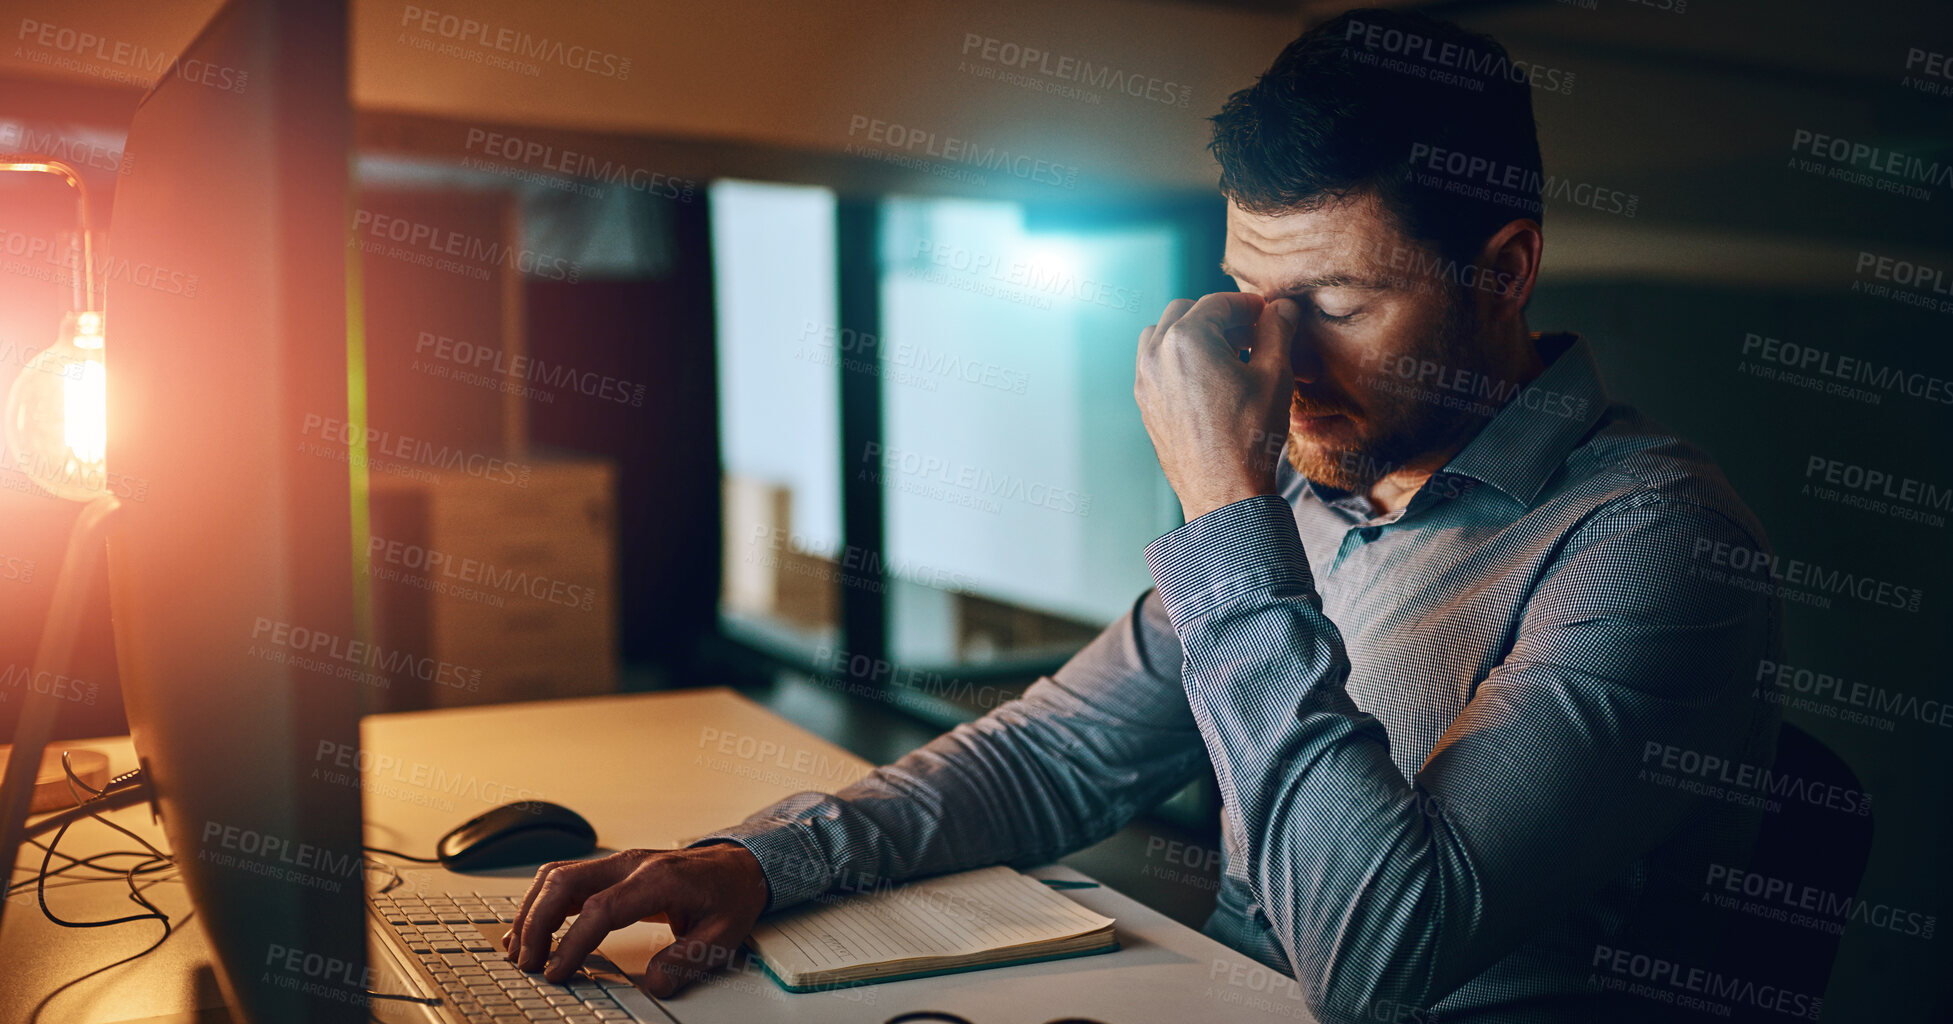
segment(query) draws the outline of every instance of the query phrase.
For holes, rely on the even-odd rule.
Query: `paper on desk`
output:
[[[777,973],[797,975],[914,958],[966,955],[1077,936],[1110,926],[1114,920],[1092,912],[1010,867],[1000,866],[933,878],[867,894],[829,897],[762,922],[753,931],[752,943]]]

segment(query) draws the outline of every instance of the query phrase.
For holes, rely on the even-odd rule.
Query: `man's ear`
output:
[[[1543,248],[1542,228],[1536,220],[1527,218],[1510,221],[1488,240],[1477,261],[1489,281],[1481,283],[1477,290],[1486,319],[1491,322],[1519,318],[1534,289]]]

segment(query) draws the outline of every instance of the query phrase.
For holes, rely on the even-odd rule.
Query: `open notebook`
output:
[[[1118,949],[1112,919],[1092,912],[1012,868],[999,866],[932,878],[872,893],[821,899],[761,921],[747,941],[772,976],[786,990],[798,992],[1099,953]]]

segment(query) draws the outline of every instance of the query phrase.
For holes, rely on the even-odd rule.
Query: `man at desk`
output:
[[[792,906],[830,889],[1005,863],[1039,865],[1105,837],[1212,766],[1223,795],[1224,873],[1208,934],[1294,977],[1323,1019],[1557,1021],[1650,1020],[1663,1004],[1612,990],[1609,960],[1622,952],[1671,957],[1697,926],[1683,915],[1708,864],[1742,864],[1756,812],[1652,779],[1679,759],[1769,765],[1777,726],[1771,705],[1751,699],[1750,676],[1778,641],[1774,599],[1709,571],[1714,553],[1763,551],[1763,531],[1707,456],[1604,394],[1588,344],[1575,335],[1532,334],[1524,317],[1542,256],[1540,160],[1527,79],[1495,41],[1417,15],[1360,10],[1306,32],[1216,116],[1212,144],[1228,203],[1224,269],[1242,290],[1173,301],[1139,339],[1136,401],[1187,522],[1146,549],[1155,587],[1054,676],[835,795],[800,793],[688,849],[545,866],[525,899],[510,954],[523,968],[565,977],[609,930],[663,912],[681,940],[656,961],[647,986],[667,995],[743,939],[761,911]],[[1549,198],[1594,206],[1605,192],[1554,181]],[[582,911],[552,957],[551,930]]]

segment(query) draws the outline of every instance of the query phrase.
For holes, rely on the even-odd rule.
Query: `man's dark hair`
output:
[[[1349,195],[1375,194],[1404,234],[1460,261],[1472,259],[1492,233],[1514,218],[1542,219],[1542,172],[1528,76],[1493,38],[1408,11],[1352,10],[1308,31],[1289,44],[1254,85],[1233,94],[1215,118],[1211,149],[1222,167],[1220,190],[1242,208],[1263,215],[1310,210]]]

